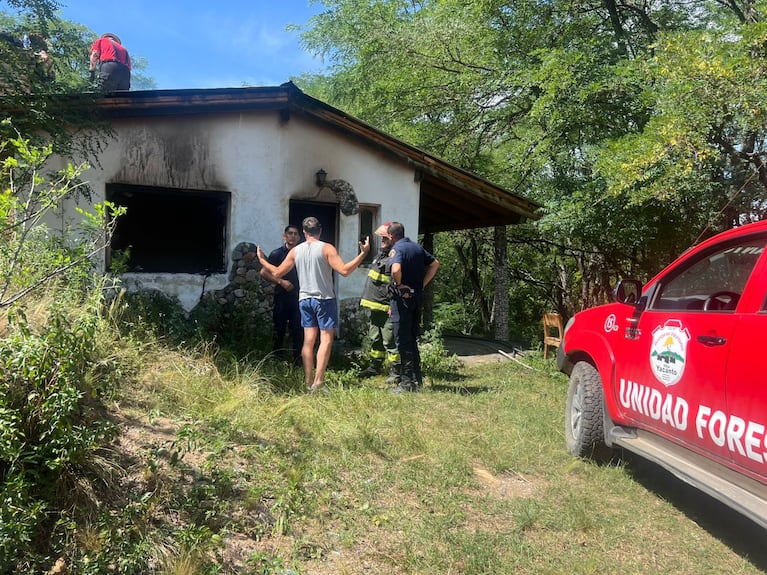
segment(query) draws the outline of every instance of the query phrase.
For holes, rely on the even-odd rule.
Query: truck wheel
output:
[[[603,393],[601,379],[595,367],[584,361],[579,361],[574,367],[571,373],[566,403],[565,424],[565,433],[567,449],[572,454],[579,457],[600,457],[606,450],[604,435],[603,404]]]

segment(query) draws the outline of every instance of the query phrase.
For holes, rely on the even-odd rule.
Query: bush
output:
[[[429,376],[435,378],[449,379],[454,378],[458,375],[460,367],[460,362],[456,356],[448,352],[444,346],[444,340],[442,334],[443,326],[438,323],[430,330],[425,332],[422,336],[419,343],[419,347],[421,358],[422,370],[425,376]]]
[[[0,476],[0,572],[31,572],[39,559],[38,550],[54,539],[53,512],[73,507],[77,497],[78,478],[89,477],[90,461],[99,447],[111,439],[115,429],[104,417],[103,400],[111,397],[111,382],[94,377],[93,368],[101,364],[94,359],[99,319],[95,313],[86,312],[75,318],[69,317],[62,306],[53,305],[46,323],[36,334],[21,309],[9,313],[9,335],[0,341]]]
[[[214,341],[223,354],[241,360],[258,362],[272,350],[272,325],[271,316],[259,313],[257,303],[260,296],[257,292],[249,292],[246,296],[234,304],[221,305],[213,297],[206,297],[189,313],[189,318],[199,339],[203,341]]]
[[[189,319],[178,298],[166,294],[158,290],[141,290],[133,292],[127,292],[123,290],[116,296],[111,306],[111,314],[118,328],[123,336],[131,335],[138,340],[163,340],[173,344],[178,344],[194,336],[194,325]]]
[[[434,306],[434,319],[435,325],[441,325],[441,331],[453,332],[464,334],[481,333],[482,329],[479,319],[479,314],[474,310],[468,309],[463,303],[457,302],[452,303],[439,303]]]

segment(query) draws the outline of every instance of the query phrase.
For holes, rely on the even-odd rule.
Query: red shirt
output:
[[[130,71],[131,67],[131,63],[129,55],[126,49],[120,44],[108,38],[102,38],[96,40],[92,46],[91,51],[96,53],[100,62],[115,61],[124,64]]]

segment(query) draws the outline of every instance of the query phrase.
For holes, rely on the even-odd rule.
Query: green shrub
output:
[[[188,340],[194,335],[193,323],[189,321],[186,312],[177,298],[166,294],[158,290],[143,290],[128,292],[123,290],[114,300],[112,306],[112,317],[122,335],[130,335],[139,340],[152,340],[159,339],[175,344]]]
[[[258,313],[256,303],[259,296],[256,292],[248,292],[248,294],[234,305],[230,304],[222,305],[212,297],[206,297],[190,312],[189,317],[199,338],[204,341],[214,341],[223,353],[239,360],[259,361],[272,350],[272,324],[271,317]]]
[[[461,364],[455,354],[450,354],[444,346],[444,340],[442,334],[443,327],[440,323],[436,323],[432,329],[425,332],[422,336],[419,342],[419,348],[421,359],[422,370],[425,376],[436,378],[451,379],[457,377]]]
[[[443,331],[465,334],[478,333],[482,331],[479,315],[476,310],[470,309],[463,303],[459,302],[443,302],[435,305],[433,312],[435,325],[440,325]]]
[[[115,430],[104,417],[102,402],[113,390],[110,386],[102,387],[100,378],[93,377],[92,366],[100,364],[94,359],[99,319],[95,313],[87,312],[77,317],[71,318],[62,306],[53,305],[45,325],[35,333],[21,309],[9,314],[9,335],[0,341],[0,501],[0,574],[33,565],[41,542],[52,541],[52,512],[72,506],[79,495],[74,487],[80,478],[89,477],[90,461],[98,448],[110,440]]]

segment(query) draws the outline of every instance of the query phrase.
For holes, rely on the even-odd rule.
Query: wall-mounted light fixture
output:
[[[327,190],[331,191],[334,195],[343,215],[356,215],[359,210],[359,204],[356,195],[352,186],[349,182],[341,179],[335,179],[327,180],[327,174],[323,168],[316,172],[315,182],[318,189],[314,197],[318,197],[322,193]]]

